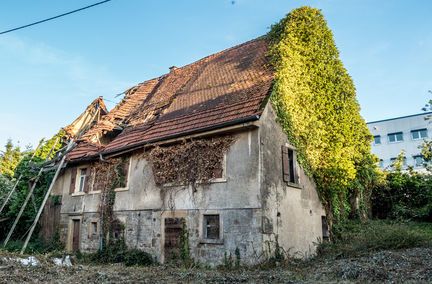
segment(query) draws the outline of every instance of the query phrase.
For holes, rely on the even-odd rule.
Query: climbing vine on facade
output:
[[[161,185],[171,183],[182,185],[190,185],[195,186],[196,182],[207,183],[212,179],[222,177],[224,156],[230,145],[233,143],[234,139],[231,135],[218,137],[192,140],[185,140],[180,143],[167,146],[159,146],[152,149],[149,154],[148,157],[151,162],[154,176],[156,184]]]
[[[344,219],[351,210],[360,210],[359,204],[368,204],[367,200],[358,203],[359,198],[366,199],[368,194],[364,194],[363,179],[373,179],[375,171],[375,161],[370,152],[371,136],[364,121],[359,112],[360,108],[356,98],[356,91],[352,80],[342,63],[331,32],[320,10],[308,7],[303,7],[294,10],[278,23],[274,25],[268,35],[270,43],[270,54],[275,71],[275,83],[271,99],[272,104],[276,111],[279,121],[290,140],[297,148],[299,161],[316,183],[330,222]],[[353,194],[357,202],[349,202]]]

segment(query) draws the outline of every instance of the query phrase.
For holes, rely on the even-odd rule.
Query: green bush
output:
[[[155,262],[154,258],[149,253],[136,249],[128,249],[123,240],[119,240],[113,242],[102,250],[95,253],[85,254],[81,253],[77,254],[77,258],[84,263],[100,264],[115,263],[123,263],[127,266],[132,266],[136,265],[141,266],[148,266],[154,264]]]
[[[153,257],[149,254],[143,251],[136,249],[127,250],[124,256],[124,262],[126,266],[132,266],[136,265],[141,266],[147,266],[151,265],[155,262],[154,261]]]
[[[384,185],[377,187],[373,189],[371,198],[372,204],[372,213],[374,217],[382,219],[388,218],[397,219],[409,219],[432,222],[432,176],[411,172],[405,172],[397,171],[386,174],[386,181]]]

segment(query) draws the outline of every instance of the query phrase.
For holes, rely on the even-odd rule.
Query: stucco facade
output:
[[[289,254],[304,257],[314,253],[316,244],[322,237],[322,226],[321,219],[325,214],[316,192],[314,184],[297,164],[298,184],[287,184],[282,177],[282,160],[281,147],[290,143],[275,120],[275,115],[269,103],[259,121],[237,129],[234,133],[235,141],[226,154],[223,177],[208,184],[198,184],[195,190],[190,186],[159,186],[155,183],[151,165],[138,150],[130,156],[127,187],[116,190],[114,213],[116,217],[124,226],[123,234],[127,247],[140,249],[152,254],[161,262],[165,262],[165,219],[170,218],[181,218],[185,221],[189,236],[190,254],[195,261],[216,265],[222,263],[226,252],[234,255],[235,249],[239,249],[243,264],[253,264],[263,260],[272,254],[275,244],[276,236],[281,247]],[[87,193],[81,192],[70,193],[71,175],[74,167],[86,167],[85,163],[68,167],[57,181],[53,195],[62,195],[60,230],[62,239],[68,250],[72,250],[74,229],[79,225],[79,250],[84,251],[95,251],[99,246],[100,217],[99,208],[101,193],[93,191],[92,184]],[[209,215],[219,217],[219,237],[215,239],[205,239],[204,217]]]
[[[421,146],[425,139],[429,139],[431,137],[432,129],[432,124],[427,120],[424,119],[432,113],[423,113],[419,114],[376,121],[367,123],[369,129],[375,140],[372,143],[372,153],[376,155],[380,160],[380,167],[388,170],[392,170],[391,165],[394,160],[403,150],[405,153],[405,167],[410,166],[417,171],[426,171],[422,163],[421,150]]]

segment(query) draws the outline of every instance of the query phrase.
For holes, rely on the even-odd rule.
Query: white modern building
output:
[[[374,137],[372,144],[372,151],[380,160],[380,167],[384,169],[391,169],[391,165],[401,151],[405,151],[405,167],[411,166],[416,170],[423,170],[423,159],[421,155],[421,146],[424,140],[432,137],[432,124],[430,120],[425,120],[426,117],[431,115],[431,112],[412,115],[369,122],[367,124],[371,133]]]

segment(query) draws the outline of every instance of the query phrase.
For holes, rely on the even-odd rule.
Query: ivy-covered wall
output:
[[[332,34],[320,10],[308,7],[302,7],[292,11],[278,23],[274,25],[268,35],[270,42],[270,54],[275,70],[275,83],[271,100],[279,121],[290,140],[298,150],[299,161],[316,183],[330,221],[344,219],[348,214],[366,216],[368,201],[369,183],[373,181],[375,173],[375,161],[370,152],[371,136],[360,113],[360,107],[356,98],[356,91],[352,80],[340,59]]]

